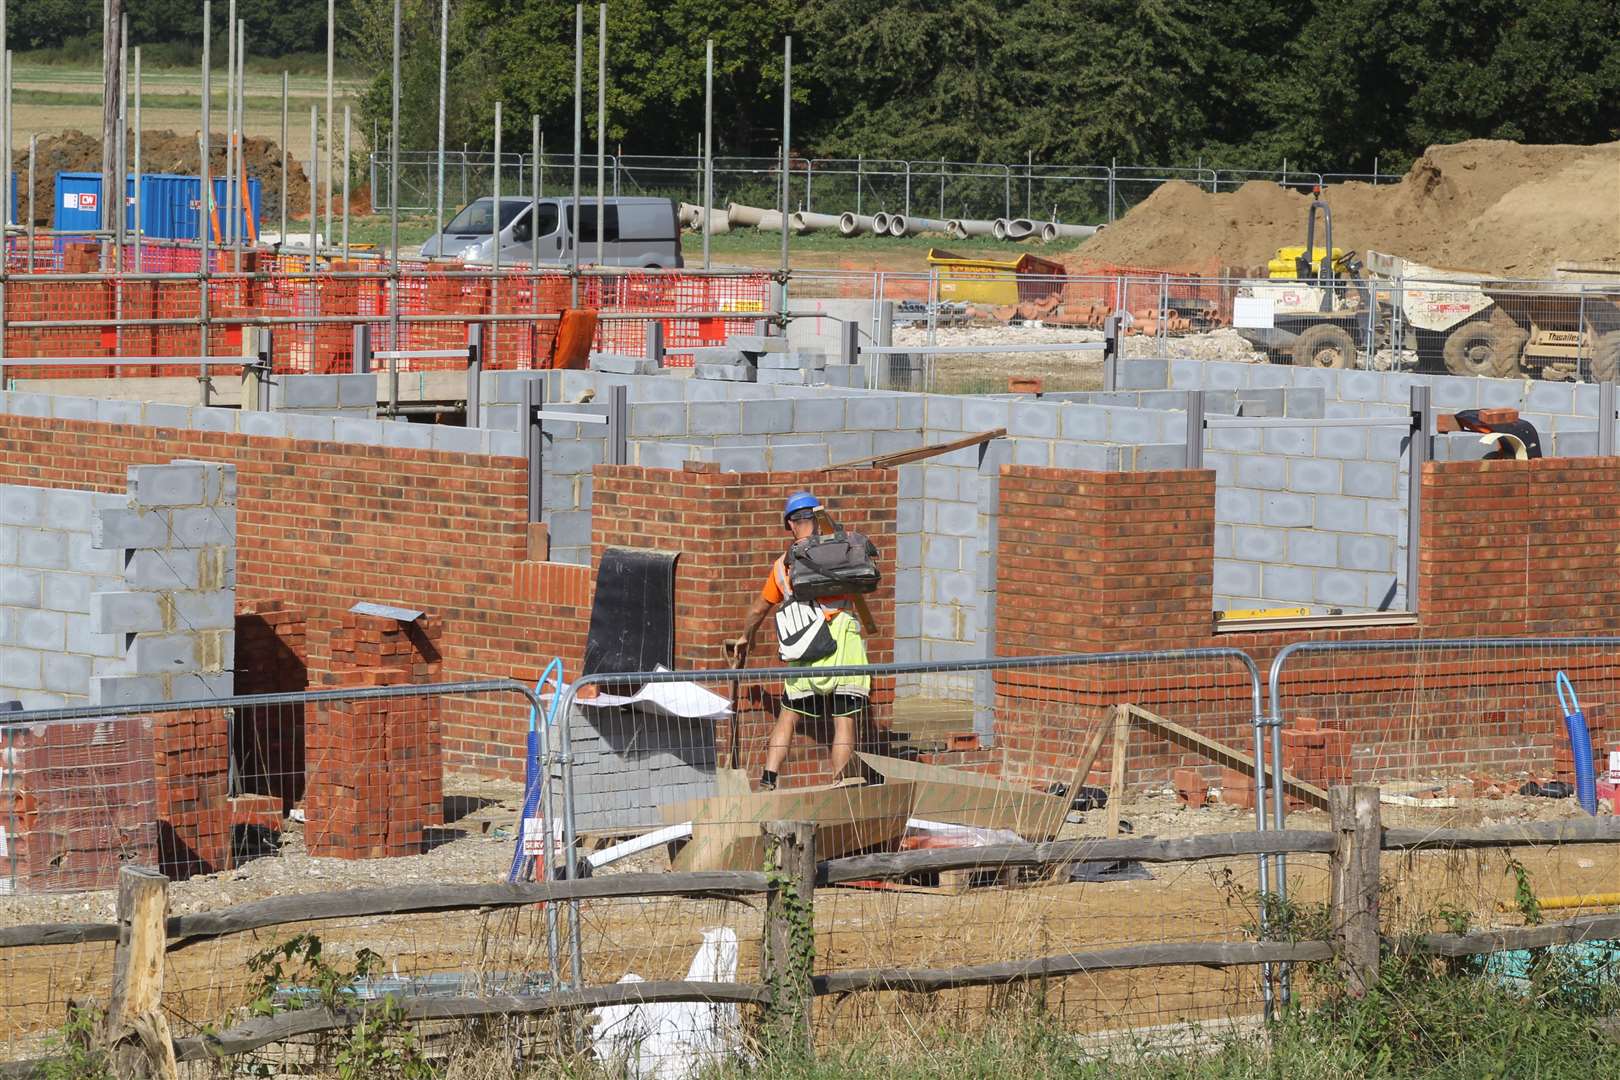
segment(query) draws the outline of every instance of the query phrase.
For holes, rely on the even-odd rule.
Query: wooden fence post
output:
[[[166,923],[168,912],[168,879],[155,869],[126,866],[120,869],[117,905],[118,934],[109,1007],[103,1021],[102,1038],[115,1076],[176,1080],[177,1067],[170,1030],[160,1006],[166,953]]]
[[[1330,857],[1331,891],[1330,908],[1333,942],[1340,967],[1352,995],[1362,996],[1377,982],[1380,956],[1379,909],[1379,862],[1382,843],[1379,788],[1368,786],[1337,786],[1329,791],[1330,826],[1335,841]]]
[[[772,995],[769,1026],[781,1038],[780,1047],[808,1055],[814,1052],[811,1019],[813,999],[812,976],[814,953],[813,899],[816,873],[815,830],[813,823],[770,821],[761,825],[769,840],[766,872],[767,886],[761,965],[762,979]]]

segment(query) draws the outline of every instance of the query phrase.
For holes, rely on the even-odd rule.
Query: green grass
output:
[[[100,106],[104,98],[100,92],[43,90],[19,87],[12,92],[15,105],[70,107]],[[198,110],[201,103],[201,93],[152,93],[143,88],[141,103],[143,109]],[[261,116],[267,112],[279,115],[282,100],[278,91],[275,96],[251,95],[246,98],[246,108]],[[298,123],[300,111],[306,123],[308,106],[311,99],[308,95],[301,95],[291,102],[292,113],[289,123]],[[227,100],[223,84],[219,82],[211,94],[213,109],[223,115]],[[334,102],[340,104],[347,99],[340,90],[335,92]],[[129,113],[133,116],[134,106],[132,100]]]
[[[60,47],[19,52],[14,55],[14,75],[20,81],[99,81],[101,74],[101,41],[97,38],[73,38]],[[250,48],[244,65],[249,78],[255,75],[272,76],[278,80],[283,71],[288,72],[293,81],[319,82],[324,86],[326,58],[324,52],[293,53],[277,57],[255,55]],[[173,42],[142,45],[143,78],[183,73],[196,77],[201,61],[201,45]],[[361,82],[365,72],[339,57],[334,66],[335,79],[343,81]],[[217,69],[215,77],[223,80],[226,61],[225,41],[222,34],[217,37],[212,60]]]
[[[1041,246],[1000,243],[988,239],[948,240],[943,237],[880,238],[869,236],[846,238],[834,234],[814,233],[790,238],[790,257],[795,253],[833,253],[865,256],[906,252],[922,255],[931,247],[942,247],[951,252],[1012,259],[1025,251],[1046,252]],[[740,257],[753,257],[751,261],[780,250],[780,233],[744,229],[711,237],[711,256],[717,263]],[[350,244],[369,244],[385,250],[390,239],[390,222],[386,213],[350,217]],[[432,214],[402,213],[399,223],[401,245],[409,251],[431,237],[433,230]],[[684,232],[681,240],[688,265],[697,265],[702,255],[702,238],[700,233]],[[307,231],[307,222],[289,222],[290,232]],[[447,221],[459,207],[447,203],[445,212]],[[334,234],[340,227],[334,220]]]

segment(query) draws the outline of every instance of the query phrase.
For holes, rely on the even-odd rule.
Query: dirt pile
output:
[[[1465,269],[1509,276],[1542,276],[1565,264],[1620,266],[1620,144],[1527,146],[1505,141],[1476,140],[1430,148],[1399,183],[1375,186],[1359,182],[1330,185],[1322,193],[1333,213],[1335,246],[1349,250],[1374,249],[1442,268]],[[1310,195],[1257,180],[1229,193],[1211,194],[1185,182],[1167,183],[1088,243],[1069,261],[1076,266],[1099,263],[1206,272],[1228,267],[1250,272],[1263,267],[1279,247],[1302,244]]]
[[[52,223],[55,176],[59,171],[98,172],[101,167],[102,140],[74,129],[50,136],[42,136],[37,143],[34,192],[36,225],[48,226]],[[196,134],[166,130],[142,132],[141,165],[142,172],[195,175],[200,171]],[[271,139],[249,136],[242,143],[248,177],[261,181],[260,228],[279,222],[281,202],[280,180],[281,150]],[[308,217],[309,183],[301,163],[288,158],[289,218]],[[216,132],[209,164],[214,177],[225,175],[225,135]],[[26,148],[13,154],[13,164],[20,184],[26,185],[28,154]],[[27,216],[26,190],[19,191],[19,217]],[[134,144],[132,135],[127,152],[132,173],[134,165]]]

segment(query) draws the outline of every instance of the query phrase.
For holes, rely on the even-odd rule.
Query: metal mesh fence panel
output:
[[[1184,726],[1252,754],[1256,681],[1239,655],[1215,652],[1205,655],[1130,656],[1064,663],[1004,661],[974,667],[880,667],[827,676],[804,698],[800,682],[755,673],[693,672],[640,686],[645,676],[591,677],[556,720],[548,742],[561,756],[554,779],[558,807],[580,836],[593,877],[664,867],[693,871],[757,868],[766,854],[763,818],[803,819],[816,823],[816,858],[835,859],[873,850],[919,851],[1110,835],[1119,828],[1160,836],[1191,828],[1248,831],[1255,827],[1252,772],[1222,769],[1166,739],[1166,729],[1135,722],[1120,754],[1116,706],[1130,702],[1152,721]],[[1258,927],[1242,900],[1260,891],[1253,858],[1184,866],[1066,864],[1037,870],[997,867],[943,874],[923,871],[816,889],[814,900],[815,973],[828,975],[858,969],[945,969],[1154,942],[1240,940]],[[1248,1015],[1260,1008],[1258,973],[1194,974],[1140,971],[1047,980],[1038,987],[974,987],[933,994],[865,994],[821,1001],[816,1010],[817,1041],[901,1033],[923,1023],[992,1023],[1006,1005],[1038,995],[1070,1025],[1095,1030]],[[633,944],[634,938],[591,939],[589,927],[616,928],[641,902],[596,903],[581,935],[585,969],[623,976],[608,958]],[[1212,788],[1223,793],[1191,822],[1166,792],[1177,769],[1192,769],[1200,807]],[[1123,798],[1110,806],[1092,782],[1115,769]],[[741,909],[728,909],[731,932],[744,942],[759,931]],[[668,841],[633,851],[615,839],[655,829]],[[766,770],[777,773],[775,792],[760,790]]]

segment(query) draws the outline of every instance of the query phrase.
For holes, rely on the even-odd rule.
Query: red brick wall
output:
[[[867,599],[878,631],[866,637],[870,661],[881,664],[893,660],[893,570],[897,500],[896,474],[891,470],[842,470],[834,472],[723,473],[712,464],[691,463],[681,471],[622,466],[597,466],[593,478],[593,563],[609,545],[677,551],[675,656],[677,667],[724,668],[723,640],[740,634],[747,609],[760,592],[772,560],[787,548],[780,510],[787,495],[798,488],[813,490],[837,522],[866,533],[879,549],[885,579],[881,588]],[[741,687],[741,765],[756,775],[761,767],[769,726],[779,705],[780,683]],[[808,730],[796,741],[784,774],[798,780],[826,779],[825,754],[830,731]],[[777,666],[773,631],[768,622],[756,636],[749,666]],[[874,716],[882,722],[893,688],[874,687]],[[708,688],[728,695],[729,683],[715,682]],[[730,742],[723,724],[720,737]]]
[[[1620,527],[1620,460],[1546,459],[1532,462],[1435,463],[1424,467],[1418,625],[1321,630],[1214,634],[1211,613],[1213,474],[1209,473],[1104,474],[1008,466],[1002,472],[997,624],[1003,655],[1222,647],[1241,649],[1257,661],[1263,679],[1275,655],[1290,642],[1521,635],[1614,634],[1620,627],[1620,577],[1613,569],[1613,536]],[[1459,775],[1468,772],[1569,776],[1570,758],[1551,682],[1557,669],[1567,669],[1579,688],[1600,751],[1616,735],[1607,704],[1620,707],[1620,668],[1599,651],[1429,652],[1420,662],[1408,651],[1299,656],[1287,666],[1283,702],[1289,718],[1309,716],[1342,726],[1351,741],[1351,767],[1357,779]],[[1002,675],[998,680],[999,731],[1009,773],[1043,779],[1059,777],[1113,701],[1131,700],[1245,751],[1252,745],[1248,683],[1233,666],[1211,663],[1126,664]],[[1137,734],[1127,765],[1138,782],[1161,782],[1178,763],[1217,775],[1200,760]],[[1092,777],[1106,776],[1106,749]]]
[[[562,654],[570,672],[578,671],[589,607],[572,607],[581,595],[575,586],[564,601],[551,602],[529,578],[525,463],[518,459],[5,415],[0,417],[0,482],[123,492],[127,466],[190,458],[232,462],[238,475],[238,605],[249,614],[262,602],[281,601],[308,621],[304,660],[311,681],[331,667],[330,634],[344,612],[359,600],[388,602],[434,614],[443,621],[443,675],[448,679],[510,677],[532,681],[553,654]],[[450,766],[521,775],[513,750],[523,746],[529,711],[511,695],[452,703],[444,724]]]

